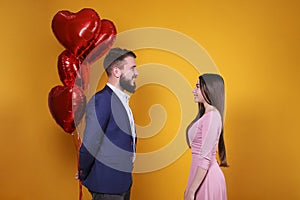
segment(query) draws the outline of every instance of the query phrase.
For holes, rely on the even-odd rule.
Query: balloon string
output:
[[[77,134],[77,138],[74,133],[73,135],[72,133],[73,138],[73,142],[75,146],[76,151],[77,165],[77,170],[79,167],[79,149],[81,145],[81,139],[78,133]],[[79,200],[82,200],[83,193],[82,190],[82,183],[79,179]]]

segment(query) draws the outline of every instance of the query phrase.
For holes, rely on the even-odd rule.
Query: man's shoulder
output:
[[[110,101],[112,93],[111,89],[109,87],[105,86],[104,88],[93,95],[89,101],[88,105],[89,104],[92,104],[97,105],[102,104],[100,105],[105,105],[110,103]]]
[[[112,93],[112,90],[107,86],[104,87],[104,88],[97,92],[94,96],[94,98],[98,98],[105,97],[105,96],[110,97]]]

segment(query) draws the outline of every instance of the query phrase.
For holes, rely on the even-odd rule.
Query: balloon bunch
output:
[[[110,49],[114,42],[116,37],[116,29],[112,21],[105,19],[100,19],[99,15],[93,9],[85,8],[76,13],[64,10],[57,12],[52,21],[52,31],[59,42],[66,48],[58,57],[58,73],[63,85],[59,85],[52,88],[48,96],[48,105],[52,116],[58,125],[62,127],[65,132],[69,133],[73,133],[76,128],[76,124],[79,124],[84,115],[86,103],[86,97],[83,91],[89,86],[89,70],[91,65],[101,57]]]
[[[63,85],[59,85],[52,88],[48,96],[48,105],[51,115],[59,126],[66,132],[72,134],[77,153],[77,162],[79,157],[78,152],[81,144],[81,140],[78,134],[76,139],[73,133],[83,117],[85,112],[86,102],[86,97],[84,92],[89,85],[89,76],[90,66],[101,57],[110,49],[114,42],[116,37],[116,29],[114,25],[110,20],[104,19],[100,19],[99,15],[93,9],[85,8],[76,13],[73,13],[69,11],[59,11],[54,17],[52,21],[52,30],[57,40],[66,48],[58,57],[58,62],[57,64],[59,77]],[[79,200],[82,200],[82,185],[79,180]]]

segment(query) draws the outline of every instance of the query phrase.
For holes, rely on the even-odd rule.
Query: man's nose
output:
[[[137,70],[135,70],[135,76],[138,76],[139,74]]]

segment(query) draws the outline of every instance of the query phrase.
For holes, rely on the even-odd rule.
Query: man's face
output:
[[[124,59],[125,64],[123,70],[122,68],[122,73],[120,77],[120,86],[125,90],[131,93],[134,93],[136,87],[135,80],[138,75],[138,73],[136,69],[136,65],[135,58],[129,56]]]

